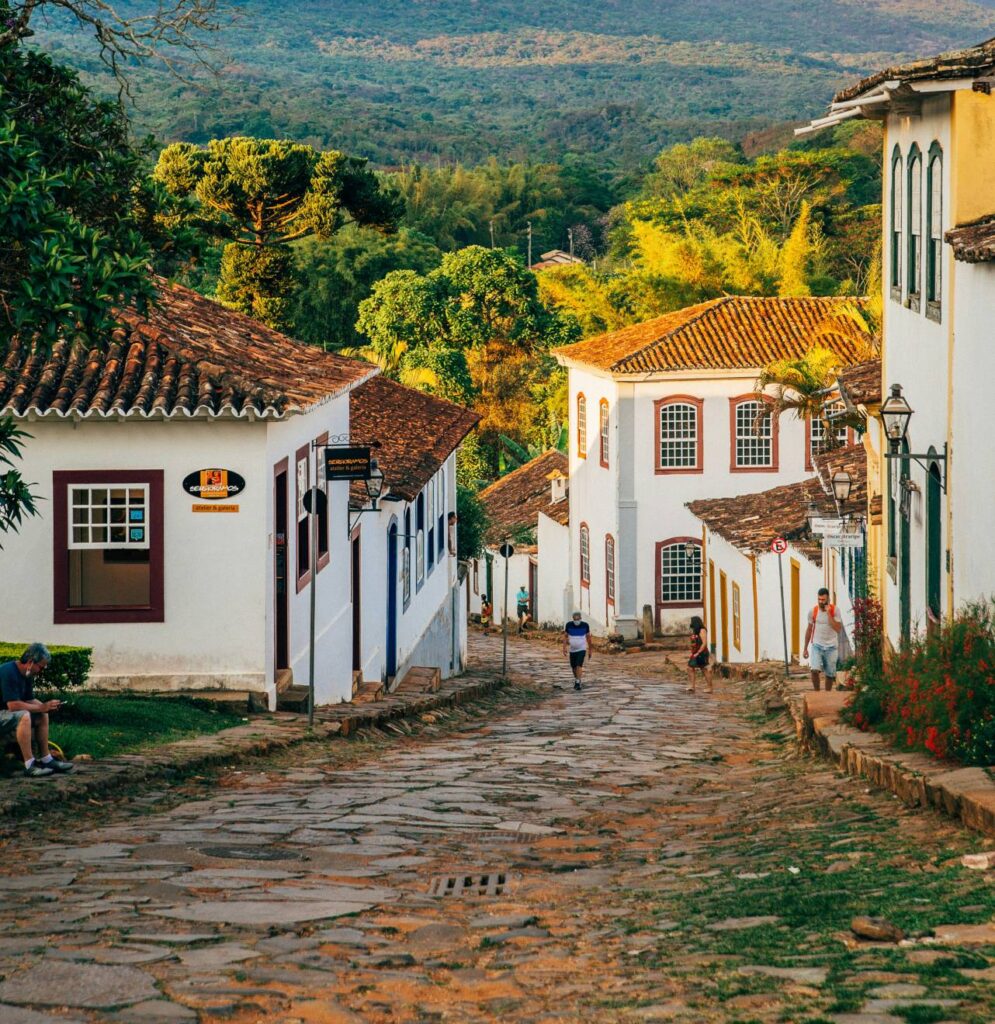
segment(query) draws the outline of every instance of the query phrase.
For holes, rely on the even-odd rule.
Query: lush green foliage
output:
[[[900,745],[926,751],[938,758],[952,757],[966,764],[995,765],[995,604],[971,604],[953,618],[914,638],[905,648],[887,659],[880,658],[881,642],[868,628],[868,644],[858,646],[858,687],[847,713],[856,726],[885,733]]]
[[[289,7],[285,0],[246,0],[216,39],[220,50],[233,56],[217,81],[207,78],[200,92],[151,66],[133,71],[141,127],[165,139],[197,142],[230,135],[291,138],[323,149],[332,147],[366,155],[382,166],[457,161],[477,165],[495,154],[518,160],[556,160],[565,151],[588,154],[600,163],[636,168],[666,146],[705,133],[739,139],[744,131],[819,114],[835,88],[891,61],[898,54],[932,53],[995,35],[993,12],[966,0],[929,5],[916,0],[826,0],[815,9],[803,0],[668,0],[635,0],[622,4],[579,4],[574,0],[509,0],[475,5],[456,0],[421,3],[387,0],[372,13],[368,0],[304,0]],[[47,45],[117,90],[75,25],[57,20],[37,29]]]
[[[118,106],[95,102],[72,72],[53,63],[48,57],[10,44],[0,46],[0,352],[15,333],[30,334],[49,346],[63,333],[85,332],[91,339],[106,336],[113,325],[115,303],[146,300],[152,292],[147,268],[152,259],[149,234],[163,242],[155,226],[154,191],[144,184],[143,158],[128,142],[128,128]]]
[[[30,491],[30,485],[24,481],[19,471],[14,468],[14,462],[21,457],[24,442],[30,435],[17,426],[12,417],[1,417],[0,422],[0,550],[3,546],[2,538],[5,533],[18,531],[25,517],[39,515],[36,502]]]
[[[366,161],[334,151],[319,153],[311,147],[282,140],[237,137],[213,140],[203,149],[184,143],[171,144],[161,152],[154,176],[176,199],[194,198],[197,202],[188,215],[192,223],[210,235],[226,241],[216,293],[220,302],[280,329],[290,326],[293,258],[289,243],[306,237],[329,239],[348,221],[386,231],[394,230],[400,211],[399,199],[366,167]]]
[[[51,719],[51,734],[69,759],[85,753],[96,759],[114,756],[176,741],[190,736],[207,735],[242,724],[240,716],[219,708],[210,701],[156,696],[93,694],[84,692],[73,696]]]
[[[459,485],[457,489],[458,545],[458,560],[467,560],[479,557],[483,551],[485,534],[488,526],[488,518],[484,507],[478,497],[475,489]]]
[[[48,646],[49,651],[52,656],[50,663],[38,683],[39,687],[52,688],[63,691],[82,687],[86,682],[92,667],[92,648],[61,646]],[[0,662],[11,660],[18,660],[31,644],[27,643],[0,642]]]

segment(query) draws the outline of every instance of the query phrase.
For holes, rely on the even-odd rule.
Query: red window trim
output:
[[[142,623],[164,622],[164,472],[160,470],[88,470],[84,471],[53,471],[53,620],[55,624]],[[151,528],[149,553],[150,579],[150,604],[146,607],[129,607],[73,608],[69,606],[68,525],[68,487],[72,484],[147,484],[149,488],[149,524]]]
[[[301,575],[297,575],[300,563],[298,547],[299,537],[299,528],[298,509],[300,505],[301,496],[298,473],[299,462],[303,459],[308,459],[308,478],[310,487],[310,444],[305,444],[296,450],[294,459],[295,501],[293,508],[294,565],[296,582],[296,593],[300,593],[311,583],[310,554],[309,550],[308,569]],[[310,517],[308,516],[308,528],[309,546],[312,540]]]
[[[606,604],[614,609],[615,603],[615,596],[610,592],[608,584],[609,576],[609,565],[611,565],[611,575],[614,587],[617,591],[617,577],[615,551],[615,542],[614,537],[610,534],[606,534],[605,539],[605,584]],[[611,547],[611,557],[609,560],[609,544]]]
[[[654,401],[655,434],[654,471],[657,475],[692,474],[702,474],[704,457],[703,416],[704,400],[690,395],[673,395]],[[663,407],[671,404],[688,404],[696,407],[697,425],[697,464],[696,468],[682,467],[661,467],[661,446],[662,442],[661,411]]]
[[[749,393],[730,398],[730,473],[775,473],[779,471],[779,420],[772,415],[771,447],[772,465],[760,467],[750,466],[736,466],[736,414],[737,406],[746,402],[761,401],[773,408],[773,400],[768,396],[755,393]]]
[[[320,545],[317,566],[317,572],[320,573],[330,562],[331,536],[331,503],[329,497],[329,487],[327,479],[325,482],[325,493],[328,500],[328,509],[326,515],[326,536],[325,540],[327,549],[324,555],[320,554]],[[327,444],[329,436],[327,431],[316,437],[316,444],[320,445]],[[316,447],[315,452],[316,466],[317,461],[320,457],[320,449]]]
[[[610,429],[609,404],[606,399],[599,400],[599,416],[598,421],[600,456],[600,465],[604,468],[609,468],[609,443]],[[604,429],[607,425],[608,429]]]
[[[812,417],[807,417],[805,421],[805,469],[810,472],[814,471],[814,464],[812,458],[811,445]],[[854,442],[854,433],[853,428],[848,427],[846,444],[851,446]]]
[[[577,449],[579,458],[583,459],[587,458],[586,448],[587,440],[587,410],[586,397],[583,392],[578,392],[576,400],[576,406],[575,413],[577,421],[576,426],[576,435]],[[581,402],[583,402],[584,408],[584,436],[582,440],[581,436],[581,431],[580,410]]]
[[[662,579],[660,554],[662,549],[669,546],[691,542],[697,546],[702,552],[702,563],[704,567],[704,548],[701,537],[685,536],[675,536],[656,543],[655,551],[655,592],[656,626],[660,627],[660,614],[662,609],[700,608],[704,606],[704,584],[702,580],[702,599],[698,601],[684,602],[664,602],[660,599]]]
[[[580,586],[585,589],[590,589],[591,550],[590,541],[590,530],[587,522],[581,522],[580,526],[579,541],[579,547],[578,551],[580,567]],[[583,546],[581,541],[586,531],[587,536],[588,568],[588,575],[586,580],[584,576],[584,567]]]

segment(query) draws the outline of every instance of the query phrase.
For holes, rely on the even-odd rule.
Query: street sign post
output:
[[[813,517],[811,521],[811,533],[828,537],[840,534],[844,529],[844,520],[841,518],[825,518]]]
[[[509,559],[514,555],[514,548],[510,542],[506,540],[499,549],[500,553],[504,559],[504,587],[503,620],[503,644],[502,667],[502,677],[506,678],[507,660],[507,642],[508,620],[507,612],[509,579],[508,580]]]
[[[784,647],[785,677],[790,675],[790,664],[787,634],[783,574],[783,554],[787,551],[788,545],[784,537],[776,537],[771,544],[771,549],[778,557],[779,578],[781,606],[782,628]]]

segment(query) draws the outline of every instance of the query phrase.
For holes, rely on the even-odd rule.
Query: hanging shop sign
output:
[[[234,471],[218,468],[208,468],[199,470],[189,474],[184,478],[182,485],[185,491],[200,501],[215,501],[229,498],[242,492],[245,488],[245,479]]]
[[[342,480],[365,480],[371,477],[371,451],[370,447],[341,446],[325,448],[325,477],[327,481]]]
[[[824,542],[828,547],[844,549],[862,549],[864,546],[864,540],[862,534],[855,534],[849,533],[840,535],[833,537],[827,537]]]
[[[811,521],[811,533],[825,537],[839,536],[844,530],[844,520],[841,518],[824,518],[814,517]]]

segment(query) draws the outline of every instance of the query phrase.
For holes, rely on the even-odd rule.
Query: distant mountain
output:
[[[202,76],[198,90],[147,67],[136,72],[137,125],[162,139],[199,141],[232,133],[290,137],[364,154],[383,166],[426,160],[478,162],[489,156],[556,160],[571,152],[622,167],[638,165],[666,144],[706,132],[733,137],[820,113],[836,88],[900,57],[930,54],[995,36],[995,0],[734,0],[282,0],[244,0],[217,40],[223,69],[217,81]],[[40,44],[76,65],[103,88],[109,87],[93,48],[81,33],[52,27],[38,33]]]

